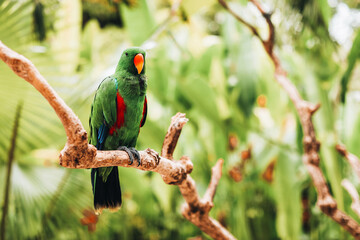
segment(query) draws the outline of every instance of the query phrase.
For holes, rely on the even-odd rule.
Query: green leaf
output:
[[[301,159],[285,154],[281,152],[278,156],[275,169],[275,180],[274,185],[277,210],[276,225],[277,231],[281,239],[299,239],[301,231],[300,229],[301,225],[301,218],[300,189],[298,183],[296,169],[297,163],[302,161]]]
[[[124,3],[120,5],[121,12],[124,20],[125,25],[129,34],[131,40],[134,45],[139,45],[145,41],[151,34],[155,28],[155,23],[153,15],[147,0],[139,0],[134,8],[125,6]]]
[[[348,66],[344,74],[341,79],[341,94],[340,92],[341,102],[344,103],[345,101],[345,97],[347,90],[348,84],[354,68],[356,64],[356,62],[360,57],[360,32],[359,30],[353,42],[353,44],[348,56]]]
[[[186,81],[179,83],[179,88],[184,96],[186,96],[187,100],[191,102],[196,108],[211,119],[218,121],[220,120],[216,102],[215,103],[216,95],[212,88],[211,89],[205,80],[202,76],[195,74],[187,77]]]

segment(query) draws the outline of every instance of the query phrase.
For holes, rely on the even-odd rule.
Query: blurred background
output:
[[[96,88],[103,78],[113,73],[122,50],[130,46],[141,46],[147,50],[148,102],[148,119],[141,131],[137,146],[139,150],[149,147],[159,152],[172,115],[183,111],[190,120],[183,130],[174,157],[189,155],[194,163],[193,177],[201,197],[210,181],[211,168],[220,157],[225,160],[222,177],[217,190],[211,215],[239,239],[350,239],[351,237],[316,207],[316,192],[302,161],[302,130],[295,110],[288,97],[273,78],[273,66],[260,43],[247,28],[228,13],[214,0],[180,1],[158,0],[0,0],[0,41],[31,60],[54,88],[79,117],[87,130],[90,107]],[[0,62],[0,210],[2,216],[7,208],[5,239],[188,239],[196,237],[208,239],[200,230],[182,217],[180,209],[184,201],[177,187],[166,185],[158,174],[126,168],[120,168],[120,178],[123,194],[123,206],[118,213],[105,212],[97,219],[92,211],[92,195],[89,170],[64,169],[58,165],[58,156],[66,141],[64,129],[51,107],[32,86],[15,75],[4,63]],[[266,10],[273,11],[272,19],[276,28],[276,51],[291,80],[305,99],[322,105],[314,117],[317,136],[321,142],[321,166],[339,208],[360,221],[350,208],[351,199],[339,183],[346,177],[359,189],[359,181],[349,166],[334,149],[334,144],[344,142],[350,151],[360,157],[360,67],[360,3],[356,0],[277,0],[261,2]],[[230,7],[259,29],[262,36],[266,37],[268,32],[266,23],[254,6],[245,0],[231,0]],[[11,169],[10,179],[6,178],[10,165]]]

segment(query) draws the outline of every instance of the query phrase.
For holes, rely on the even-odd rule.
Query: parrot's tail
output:
[[[91,178],[93,190],[94,198],[94,206],[96,214],[100,214],[104,208],[108,208],[112,211],[117,211],[121,206],[122,202],[121,195],[121,191],[118,172],[118,167],[113,167],[105,182],[103,181],[103,177],[99,175],[99,169],[95,168],[91,170]]]

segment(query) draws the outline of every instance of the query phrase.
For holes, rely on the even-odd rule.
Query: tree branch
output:
[[[171,124],[165,137],[162,148],[161,155],[162,156],[169,159],[173,159],[173,153],[177,144],[177,142],[181,133],[182,127],[187,123],[188,119],[185,118],[185,114],[179,113],[172,117],[172,121],[175,124]]]
[[[203,198],[200,199],[196,190],[194,180],[188,175],[186,180],[182,184],[178,185],[183,196],[186,201],[182,208],[182,212],[183,216],[197,226],[204,232],[214,239],[236,239],[231,233],[227,231],[225,227],[223,226],[217,221],[209,216],[209,212],[214,205],[213,200],[216,188],[220,179],[221,175],[223,161],[221,158],[212,169],[212,175],[210,183],[208,188]]]
[[[262,40],[257,31],[254,33],[254,27],[248,23],[245,22],[242,17],[233,12],[228,6],[224,0],[218,0],[221,5],[231,14],[237,19],[251,29],[255,36],[259,38],[263,45],[265,50],[275,66],[275,78],[276,80],[286,92],[295,106],[297,112],[301,123],[304,135],[303,141],[304,149],[303,161],[307,168],[318,194],[318,200],[317,204],[323,212],[335,221],[356,238],[360,240],[360,226],[355,220],[337,208],[337,204],[335,200],[331,195],[324,176],[319,166],[320,160],[319,151],[320,143],[316,138],[315,130],[312,120],[312,115],[319,109],[320,105],[318,104],[315,105],[304,100],[300,95],[294,84],[287,78],[287,73],[282,67],[280,61],[273,51],[275,36],[275,29],[271,19],[271,14],[265,12],[260,4],[255,0],[250,0],[262,14],[268,24],[269,32],[268,40]]]
[[[213,200],[218,183],[221,177],[221,174],[223,161],[221,158],[212,169],[212,177],[208,188],[202,200],[200,198],[196,188],[195,182],[190,175],[186,175],[186,179],[181,182],[177,182],[179,188],[182,195],[186,202],[182,208],[182,212],[183,216],[211,237],[215,239],[237,239],[217,221],[209,216],[209,212],[214,205]],[[172,117],[172,122],[165,137],[164,143],[162,149],[162,156],[168,156],[166,157],[173,160],[173,153],[174,151],[183,126],[188,120],[183,120],[184,114],[179,113]],[[187,162],[191,162],[188,156],[183,156],[179,161]]]
[[[212,176],[208,187],[207,190],[204,195],[203,200],[205,203],[209,203],[209,205],[212,205],[211,208],[213,205],[213,200],[215,195],[217,186],[222,174],[222,166],[224,161],[221,158],[212,169]]]
[[[344,179],[341,184],[347,191],[351,197],[352,199],[351,209],[360,217],[360,202],[359,195],[356,189],[350,181],[346,179]],[[335,148],[342,155],[347,159],[352,168],[356,173],[359,179],[360,179],[360,163],[358,157],[348,152],[345,146],[340,144],[337,144]]]
[[[138,167],[136,163],[131,165],[129,157],[124,151],[97,151],[95,147],[88,143],[87,134],[80,121],[74,113],[56,93],[29,60],[8,48],[0,40],[0,58],[18,75],[33,85],[47,100],[53,108],[62,122],[67,135],[67,142],[59,157],[61,166],[69,168],[83,168],[81,169],[115,166],[130,167],[146,171],[153,171],[159,173],[166,184],[177,184],[186,202],[182,214],[190,221],[197,226],[208,235],[216,239],[236,239],[220,223],[209,217],[208,213],[213,206],[213,199],[216,187],[221,176],[222,159],[213,167],[213,175],[209,188],[206,193],[204,199],[200,199],[197,192],[194,181],[188,174],[192,172],[193,165],[190,159],[184,156],[178,161],[172,161],[175,148],[183,126],[189,120],[185,118],[185,114],[179,113],[173,117],[162,147],[162,157],[152,149],[148,149],[139,152],[142,164]]]
[[[345,179],[343,180],[342,180],[341,184],[347,191],[351,197],[352,198],[352,202],[351,207],[354,212],[360,217],[360,202],[359,195],[356,189],[350,181],[346,179]]]
[[[225,0],[218,0],[219,3],[232,15],[239,21],[245,25],[251,30],[254,35],[260,39],[260,41],[263,41],[259,33],[256,28],[246,21],[241,17],[237,14],[230,8]]]
[[[356,156],[352,154],[347,151],[345,146],[340,144],[337,144],[335,148],[336,148],[337,151],[347,159],[352,168],[356,173],[359,179],[360,179],[360,162],[357,156]]]

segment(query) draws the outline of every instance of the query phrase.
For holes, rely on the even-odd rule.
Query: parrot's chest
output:
[[[117,118],[115,124],[110,128],[108,138],[105,144],[108,148],[117,147],[121,145],[130,147],[134,147],[140,130],[140,125],[143,113],[143,108],[144,104],[145,96],[140,96],[124,98],[118,92],[116,102],[117,100]]]

